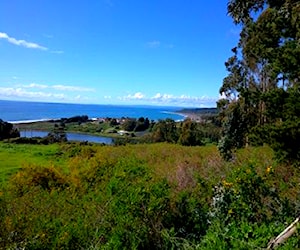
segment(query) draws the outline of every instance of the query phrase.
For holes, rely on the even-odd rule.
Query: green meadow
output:
[[[65,162],[62,156],[63,154],[60,150],[60,148],[57,144],[47,145],[13,144],[5,143],[0,143],[0,180],[1,184],[7,181],[11,175],[15,173],[24,167],[27,167],[31,165],[38,165],[48,167],[53,165],[56,166],[64,166]]]
[[[0,203],[0,249],[7,249],[236,249],[258,249],[265,248],[270,240],[278,235],[295,217],[300,198],[299,179],[299,170],[291,166],[276,163],[273,159],[273,151],[267,147],[250,147],[237,151],[234,159],[229,162],[223,160],[215,146],[189,147],[165,143],[118,146],[84,145],[79,144],[25,145],[0,142],[0,172],[1,180]],[[294,249],[300,247],[297,233],[279,249]]]

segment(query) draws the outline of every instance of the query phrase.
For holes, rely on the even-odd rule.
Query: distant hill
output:
[[[200,115],[217,114],[218,114],[218,112],[217,108],[185,108],[176,112],[178,113],[187,114]]]

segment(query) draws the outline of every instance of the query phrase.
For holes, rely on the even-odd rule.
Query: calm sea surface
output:
[[[82,115],[86,115],[90,118],[102,118],[108,117],[115,118],[128,117],[132,118],[147,117],[151,120],[156,120],[170,118],[176,120],[182,120],[184,117],[173,112],[180,110],[180,107],[170,107],[148,106],[128,106],[106,105],[95,105],[73,104],[50,103],[32,102],[6,101],[0,100],[0,119],[11,122],[34,121],[52,119],[68,118],[73,116]]]

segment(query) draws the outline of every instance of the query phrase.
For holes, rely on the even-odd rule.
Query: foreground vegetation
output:
[[[165,143],[118,146],[105,146],[72,144],[32,145],[18,145],[7,143],[0,143],[0,160],[2,183],[0,198],[0,248],[7,249],[145,249],[257,249],[266,247],[267,243],[290,223],[299,211],[299,170],[290,166],[277,164],[272,160],[273,151],[268,147],[249,148],[238,151],[234,161],[226,162],[221,158],[215,146],[189,147]],[[282,249],[294,249],[300,246],[298,236],[290,238]]]
[[[241,29],[238,43],[232,50],[232,55],[225,64],[228,74],[224,79],[219,93],[225,98],[218,101],[218,106],[223,129],[222,139],[219,145],[220,151],[225,158],[230,159],[235,149],[249,145],[262,145],[266,143],[273,148],[278,160],[299,165],[300,159],[300,59],[300,1],[294,0],[230,0],[227,5],[228,14]]]

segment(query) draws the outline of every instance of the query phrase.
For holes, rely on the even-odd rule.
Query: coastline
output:
[[[123,124],[129,119],[136,119],[134,118],[88,118],[88,116],[74,116],[69,118],[51,119],[44,118],[42,119],[33,119],[14,121],[10,121],[20,132],[24,132],[28,131],[29,134],[31,130],[33,133],[38,131],[47,133],[55,131],[62,131],[65,133],[69,133],[76,134],[84,136],[93,136],[101,138],[120,139],[129,138],[133,138],[140,139],[142,135],[150,133],[150,131],[145,131],[142,134],[136,131],[130,130],[126,131],[126,134],[119,132],[123,130]],[[179,117],[179,119],[172,119],[176,122],[182,122],[187,119],[197,122],[203,122],[208,116],[214,115],[211,109],[183,109],[176,111],[170,111],[164,110],[159,112],[161,113],[168,114]],[[162,119],[153,120],[154,124],[155,123]],[[113,123],[112,122],[113,120],[117,120]]]
[[[174,120],[177,121],[183,121],[190,116],[188,114],[180,113],[182,112],[172,111],[162,111],[162,113],[169,114],[178,115],[184,117],[182,119]]]
[[[186,119],[191,119],[193,121],[198,121],[202,120],[201,117],[201,115],[197,115],[196,113],[186,113],[178,112],[174,112],[172,113],[180,115],[184,117],[185,118],[179,121],[184,121]]]
[[[137,105],[131,105],[129,106],[123,105],[86,104],[75,104],[53,103],[35,102],[5,101],[1,100],[0,111],[0,119],[14,123],[26,123],[34,121],[58,119],[69,117],[86,115],[89,117],[94,117],[99,118],[103,117],[120,118],[124,117],[137,118],[144,117],[156,121],[162,119],[170,118],[175,120],[182,119],[178,114],[172,113],[182,109],[182,107],[151,106]],[[168,115],[163,111],[170,111],[170,115]]]
[[[174,112],[174,113],[185,117],[185,119],[188,118],[192,120],[197,122],[201,122],[211,116],[214,116],[218,114],[217,108],[187,108],[185,109],[179,110],[178,112]]]
[[[49,119],[45,118],[46,119],[40,119],[26,120],[10,121],[6,121],[8,122],[15,125],[20,124],[27,124],[34,123],[43,122],[47,122],[54,121],[53,119]]]

